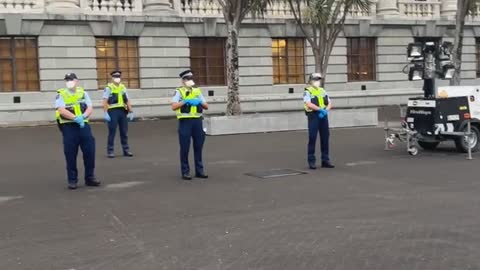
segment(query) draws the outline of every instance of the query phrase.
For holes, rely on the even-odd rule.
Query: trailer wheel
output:
[[[418,141],[419,146],[426,150],[433,150],[437,148],[437,146],[441,143],[439,142],[430,142],[422,141]]]
[[[413,156],[415,156],[419,153],[419,149],[417,147],[413,146],[409,149],[408,148],[408,153]]]
[[[470,143],[472,153],[473,152],[477,152],[479,149],[479,143],[480,133],[479,129],[475,126],[471,125],[471,131],[472,135],[468,139],[467,136],[463,136],[456,139],[455,138],[455,143],[457,150],[464,153],[468,152],[468,144]],[[468,127],[464,127],[462,131],[466,132]]]

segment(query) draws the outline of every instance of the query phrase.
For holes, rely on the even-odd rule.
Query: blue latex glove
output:
[[[203,103],[202,102],[200,99],[185,99],[185,104],[192,106],[197,106]]]
[[[105,112],[104,115],[104,117],[105,121],[110,122],[111,120],[111,118],[109,114],[107,113],[109,112]]]
[[[135,116],[134,113],[135,112],[130,112],[127,114],[127,118],[130,120],[128,121],[134,121]]]
[[[74,122],[78,124],[82,123],[84,121],[84,117],[82,116],[78,116],[74,118]]]
[[[78,116],[74,118],[74,122],[78,124],[81,127],[79,128],[83,128],[85,125],[84,119],[85,120],[83,116]]]
[[[326,110],[322,109],[323,110],[319,110],[318,113],[318,117],[321,119],[325,118],[327,116],[328,112]]]
[[[195,106],[198,106],[202,105],[202,100],[200,99],[195,99]]]

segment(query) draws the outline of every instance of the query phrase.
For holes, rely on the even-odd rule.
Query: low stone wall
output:
[[[205,118],[204,127],[206,131],[207,135],[225,135],[232,134],[253,133],[272,132],[298,130],[303,130],[307,129],[307,118],[303,112],[282,112],[278,113],[269,113],[247,114],[240,116],[213,116]],[[360,109],[340,109],[332,111],[329,115],[330,126],[334,128],[345,127],[378,126],[378,108],[362,108]]]
[[[43,97],[39,92],[31,95],[26,94],[22,94],[22,103],[16,104],[12,102],[14,96],[19,94],[6,94],[0,95],[0,126],[17,126],[47,124],[54,122],[54,93],[46,93]],[[406,104],[409,97],[421,95],[417,90],[406,89],[402,90],[368,91],[337,91],[330,93],[335,110],[344,109],[375,108],[384,106]],[[301,93],[295,93],[293,94],[251,95],[245,95],[241,97],[243,113],[291,112],[297,112],[302,115],[303,102]],[[175,113],[170,108],[170,98],[154,98],[152,91],[142,91],[138,90],[129,92],[131,97],[137,118],[175,117]],[[226,106],[226,97],[222,96],[206,97],[210,105],[209,115],[220,115],[224,114]],[[101,107],[101,91],[90,92],[95,105],[94,113],[91,119],[96,120],[103,119],[103,113]],[[48,100],[48,102],[38,102],[38,100]]]

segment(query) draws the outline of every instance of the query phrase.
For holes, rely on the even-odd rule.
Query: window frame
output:
[[[38,38],[37,36],[25,35],[27,36],[18,36],[6,35],[0,37],[9,40],[10,48],[10,57],[4,57],[0,56],[0,61],[9,61],[11,65],[12,69],[11,68],[12,76],[12,89],[4,89],[0,88],[0,93],[28,92],[39,92],[41,89],[40,81],[41,83],[40,76],[39,53]],[[16,75],[17,73],[17,64],[16,49],[15,40],[24,40],[28,39],[33,40],[35,44],[36,64],[36,76],[37,78],[36,83],[37,89],[33,90],[18,90],[18,84]],[[1,79],[0,81],[0,85],[4,85]],[[27,76],[27,89],[29,81]],[[31,58],[25,58],[27,60]],[[29,70],[27,68],[26,72]],[[24,47],[25,50],[27,47]]]
[[[215,86],[219,87],[223,86],[227,86],[227,55],[226,46],[227,38],[223,37],[189,37],[189,56],[190,64],[194,77],[199,74],[194,68],[193,63],[193,59],[201,59],[205,61],[205,66],[203,67],[205,70],[205,76],[200,76],[206,78],[203,85],[201,80],[198,85],[205,86]],[[209,68],[209,60],[208,62],[209,57],[207,47],[206,45],[209,40],[222,41],[222,48],[223,52],[222,56],[223,60],[223,71],[224,69],[223,83],[219,84],[213,83],[209,83],[208,78],[211,78]],[[204,52],[204,56],[192,56],[192,51],[193,49],[192,44],[195,44],[194,41],[201,41],[203,46],[202,45],[202,49],[206,50]],[[216,66],[215,66],[211,68],[221,68]],[[198,79],[195,80],[198,81]],[[215,58],[210,58],[213,59]],[[215,76],[218,77],[220,76]]]
[[[100,80],[103,80],[103,78],[99,78],[98,73],[99,68],[98,65],[98,60],[109,60],[113,59],[115,63],[115,70],[121,70],[123,74],[126,72],[120,68],[120,63],[119,48],[118,44],[120,40],[129,41],[133,40],[135,43],[136,53],[135,58],[136,60],[137,78],[125,78],[128,80],[138,80],[138,89],[141,89],[140,63],[139,42],[139,37],[110,36],[95,36],[96,67],[97,75],[97,89],[101,90],[108,85],[109,81],[107,78],[107,83],[103,86],[100,85]],[[105,41],[114,41],[114,57],[104,56],[98,56],[97,49],[98,51],[97,43],[98,39],[102,39]],[[111,72],[115,71],[114,70],[110,70],[112,71],[106,73],[109,77]],[[126,86],[130,89],[130,84]],[[130,57],[127,56],[128,62]],[[127,45],[126,49],[130,48]],[[137,89],[136,87],[132,89]],[[124,78],[124,75],[121,77]]]
[[[299,37],[272,37],[271,40],[272,43],[271,48],[272,58],[273,80],[273,85],[283,85],[306,84],[306,47],[305,38]],[[303,71],[302,78],[301,82],[292,82],[290,78],[289,68],[289,40],[302,41],[302,65]],[[285,50],[286,52],[284,56],[279,56],[281,55],[275,56],[273,54],[274,49],[273,44],[275,40],[278,42],[285,39]],[[281,57],[285,57],[286,67],[286,74],[285,72],[286,79],[286,83],[281,83],[280,78],[277,83],[274,77],[280,77],[280,64]],[[273,61],[276,57],[278,60],[278,66],[275,66]],[[276,76],[276,70],[279,71],[278,75]],[[294,58],[298,58],[300,57],[295,55]],[[296,43],[294,48],[297,49]],[[296,67],[300,65],[295,65]]]
[[[378,42],[377,37],[346,37],[347,44],[347,51],[346,55],[347,59],[347,82],[372,82],[377,81],[378,75],[377,73],[378,69],[377,64],[378,66]],[[359,51],[363,49],[361,46],[362,40],[367,40],[368,47],[371,46],[370,50],[371,55],[367,55],[367,58],[373,59],[373,63],[367,66],[371,66],[371,74],[372,74],[370,78],[363,79],[359,70],[355,75],[352,71],[351,65],[353,65],[352,59],[354,58],[358,59],[356,64],[359,68],[361,65],[360,57],[363,55]],[[359,45],[357,47],[357,53],[352,53],[353,48],[352,43],[353,39],[357,41]]]

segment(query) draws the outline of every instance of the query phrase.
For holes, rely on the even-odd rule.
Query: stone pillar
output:
[[[167,12],[171,12],[174,10],[173,9],[169,0],[144,0],[144,13],[147,14],[155,14]]]
[[[48,13],[66,14],[67,13],[78,13],[81,11],[80,6],[80,1],[83,1],[81,0],[46,0],[46,6],[45,6]]]
[[[440,13],[442,18],[449,19],[455,19],[457,10],[457,0],[442,0],[441,8],[441,12]]]
[[[389,17],[394,17],[399,15],[399,12],[397,4],[397,0],[379,0],[377,6],[377,16],[384,17],[382,18]]]

